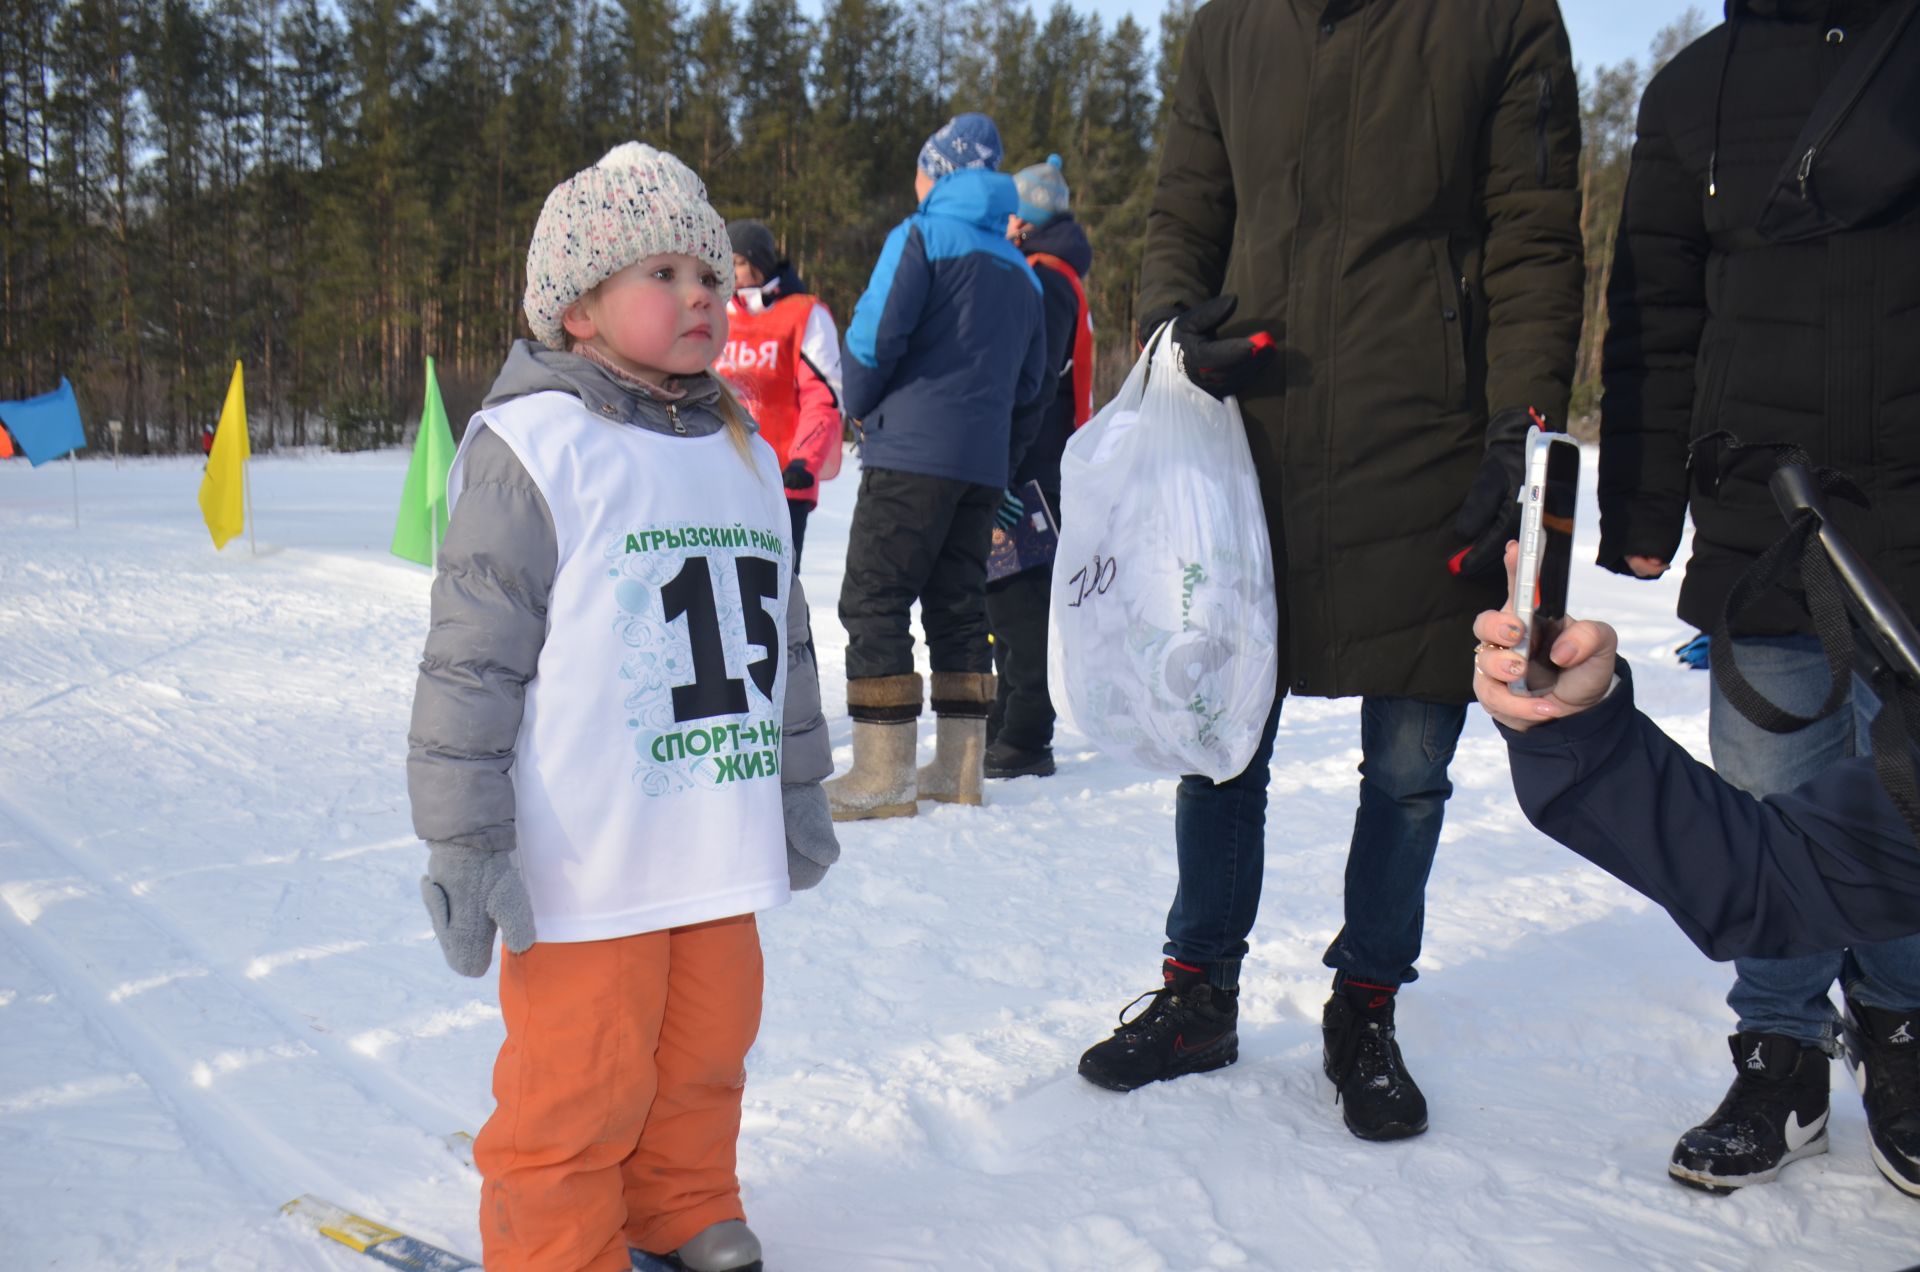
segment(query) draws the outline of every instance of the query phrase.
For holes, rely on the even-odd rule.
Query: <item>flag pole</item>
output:
[[[437,573],[438,557],[442,542],[442,538],[439,531],[437,511],[430,506],[428,516],[432,548],[432,563],[430,567],[431,572]],[[422,428],[427,427],[427,422],[423,417]],[[429,359],[429,373],[431,374],[431,359]]]
[[[243,493],[243,508],[249,536],[250,555],[257,558],[257,544],[255,530],[255,517],[252,511],[250,479],[251,461],[251,451],[250,436],[245,426],[244,393],[241,403],[242,438],[247,441],[246,456],[242,463]],[[239,375],[239,362],[236,360],[236,375]]]
[[[438,520],[430,503],[427,516],[431,548],[430,573],[437,573],[438,556],[440,548],[440,538],[438,528]],[[419,444],[420,438],[426,435],[428,424],[424,411],[419,432],[416,437],[416,449]],[[433,361],[430,355],[427,359],[427,372],[430,377],[433,369]]]
[[[432,560],[431,571],[437,573],[438,556],[441,545],[441,537],[439,532],[437,508],[430,502],[428,517],[432,548]],[[426,362],[427,383],[423,393],[437,396],[437,382],[434,375],[435,365],[433,356],[427,356]],[[423,407],[421,429],[426,431],[430,426],[427,410]],[[443,486],[440,496],[443,501],[446,493]]]
[[[257,543],[255,535],[254,516],[251,509],[250,480],[250,463],[251,457],[249,448],[249,454],[242,465],[244,512],[249,534],[250,554],[257,557]]]
[[[74,524],[76,529],[80,527],[77,470],[77,451],[68,451],[71,466],[73,485],[73,502]]]

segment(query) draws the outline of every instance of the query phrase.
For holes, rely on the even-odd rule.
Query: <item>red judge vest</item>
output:
[[[1078,306],[1074,330],[1074,340],[1071,365],[1073,400],[1073,427],[1077,430],[1090,419],[1094,410],[1093,393],[1094,349],[1090,310],[1082,281],[1077,271],[1065,260],[1047,253],[1032,253],[1027,256],[1030,265],[1052,268],[1066,278],[1073,288]]]
[[[749,313],[741,305],[728,305],[729,340],[713,367],[738,393],[783,467],[787,464],[800,410],[799,382],[802,344],[815,298],[804,294],[782,297],[759,313]]]

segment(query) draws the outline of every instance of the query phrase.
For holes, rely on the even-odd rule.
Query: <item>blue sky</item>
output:
[[[1649,46],[1659,30],[1677,21],[1690,6],[1698,9],[1704,20],[1704,30],[1722,21],[1723,5],[1712,0],[1697,0],[1691,5],[1685,0],[1561,0],[1561,9],[1569,34],[1576,63],[1583,72],[1631,58],[1646,64]]]

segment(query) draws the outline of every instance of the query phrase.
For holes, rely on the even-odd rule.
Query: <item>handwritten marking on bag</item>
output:
[[[1104,558],[1096,554],[1089,567],[1084,567],[1069,578],[1069,587],[1076,590],[1076,598],[1068,604],[1070,608],[1077,608],[1091,596],[1106,595],[1117,577],[1117,558],[1108,557]]]

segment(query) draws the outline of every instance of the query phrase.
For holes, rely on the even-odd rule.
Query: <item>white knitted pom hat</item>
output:
[[[528,248],[524,312],[535,337],[551,349],[564,349],[566,340],[561,318],[566,308],[611,275],[653,254],[680,253],[700,259],[714,269],[723,301],[733,290],[731,249],[724,221],[708,202],[705,187],[693,171],[671,154],[632,140],[615,147],[596,164],[558,184],[547,198]]]

